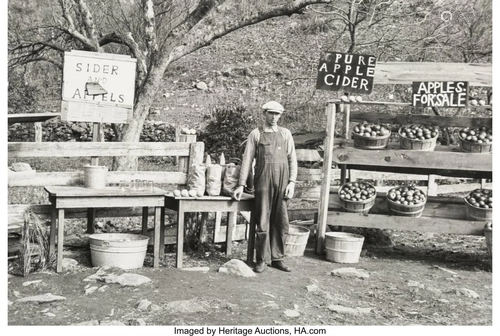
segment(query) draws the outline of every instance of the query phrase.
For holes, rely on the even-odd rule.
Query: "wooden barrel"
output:
[[[356,234],[340,232],[325,232],[325,238],[326,260],[339,263],[358,263],[364,240],[363,236]]]
[[[285,245],[285,252],[284,250],[286,256],[303,256],[306,247],[310,232],[308,228],[302,226],[294,225],[290,225]]]
[[[359,135],[353,132],[354,146],[355,147],[363,149],[369,149],[371,150],[382,149],[386,147],[389,140],[390,134],[384,136],[372,137],[367,137]]]
[[[492,229],[490,228],[485,228],[484,230],[484,234],[487,247],[488,251],[490,256],[492,256]]]
[[[492,208],[486,208],[488,209],[476,207],[472,205],[466,200],[464,198],[464,200],[466,204],[466,214],[468,219],[475,221],[484,221],[491,220],[493,216],[492,217],[493,213]]]
[[[465,152],[478,153],[488,153],[492,152],[492,143],[485,143],[479,144],[474,142],[468,141],[459,137],[460,144],[460,148]]]
[[[402,149],[412,150],[427,151],[434,151],[435,147],[436,147],[436,143],[438,136],[436,136],[433,138],[421,140],[419,139],[410,139],[405,137],[401,135],[401,127],[398,132],[400,141],[400,145]]]
[[[421,204],[413,205],[406,205],[397,203],[387,198],[387,204],[389,212],[394,215],[400,216],[415,217],[417,218],[421,216],[425,207],[425,203]]]
[[[355,201],[349,200],[344,199],[340,197],[340,191],[343,189],[344,185],[338,189],[339,199],[339,203],[342,208],[348,212],[361,213],[367,214],[366,213],[372,208],[375,203],[376,198],[376,194],[371,198],[364,200]],[[371,184],[364,182],[374,188]]]

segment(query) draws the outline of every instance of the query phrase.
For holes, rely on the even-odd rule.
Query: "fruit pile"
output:
[[[436,126],[432,127],[413,125],[406,127],[401,127],[399,134],[403,137],[407,139],[414,140],[423,140],[436,138],[438,136],[439,128]]]
[[[471,205],[477,208],[481,208],[488,209],[492,208],[492,190],[488,189],[477,189],[468,194],[465,198],[466,202]]]
[[[387,194],[387,198],[395,203],[399,204],[408,205],[418,205],[425,204],[426,200],[425,193],[413,186],[402,186],[396,187],[391,189]]]
[[[181,128],[180,132],[181,134],[190,135],[196,135],[196,130],[194,129],[190,129],[186,127],[182,127],[184,128]]]
[[[184,189],[180,190],[175,190],[173,191],[173,195],[176,197],[199,197],[203,196],[203,192],[201,190],[197,190],[199,191],[193,189],[188,191],[187,189]]]
[[[345,95],[341,96],[341,101],[344,102],[362,102],[362,97],[360,96],[354,96],[352,95],[348,96]]]
[[[349,182],[344,184],[339,191],[339,195],[341,199],[348,201],[355,201],[353,202],[359,201],[368,200],[376,197],[376,189],[371,185],[365,182]]]
[[[460,139],[479,144],[488,144],[492,142],[492,130],[484,126],[482,126],[482,127],[474,129],[468,127],[461,130],[459,133]]]
[[[360,136],[369,137],[386,137],[390,135],[391,131],[385,126],[372,123],[369,123],[365,121],[356,125],[353,129],[354,134],[356,134]]]

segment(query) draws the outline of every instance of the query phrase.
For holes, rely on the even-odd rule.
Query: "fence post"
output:
[[[35,122],[34,124],[35,138],[35,142],[42,142],[42,122]]]
[[[437,190],[436,175],[431,174],[429,175],[428,176],[428,196],[437,196]]]

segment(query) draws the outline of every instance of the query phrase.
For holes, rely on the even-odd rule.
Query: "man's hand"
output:
[[[295,183],[293,182],[289,182],[285,190],[285,199],[289,199],[293,198],[294,192]]]
[[[239,201],[240,200],[243,193],[244,187],[245,186],[238,186],[237,189],[236,188],[233,194],[233,197],[234,199]]]

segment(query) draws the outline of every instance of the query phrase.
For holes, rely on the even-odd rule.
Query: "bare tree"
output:
[[[48,61],[61,69],[64,51],[75,49],[99,52],[127,53],[137,59],[136,91],[133,112],[133,119],[130,124],[116,127],[119,140],[126,142],[134,142],[138,141],[145,120],[161,85],[164,73],[172,63],[230,33],[241,28],[258,23],[271,18],[299,13],[308,5],[332,3],[336,0],[168,0],[164,1],[154,0],[36,0],[37,4],[46,6],[46,22],[37,22],[33,24],[26,22],[13,33],[9,35],[9,66],[13,67],[32,62]],[[137,168],[137,158],[123,158],[116,159],[113,168],[119,170],[132,170]]]
[[[324,15],[326,25],[337,26],[336,35],[332,40],[338,45],[347,46],[346,53],[367,52],[375,54],[378,60],[387,61],[437,61],[472,62],[483,61],[491,56],[491,24],[492,9],[491,0],[475,0],[471,1],[441,0],[428,1],[416,0],[407,1],[395,0],[342,0],[335,3],[312,8],[316,13]]]

